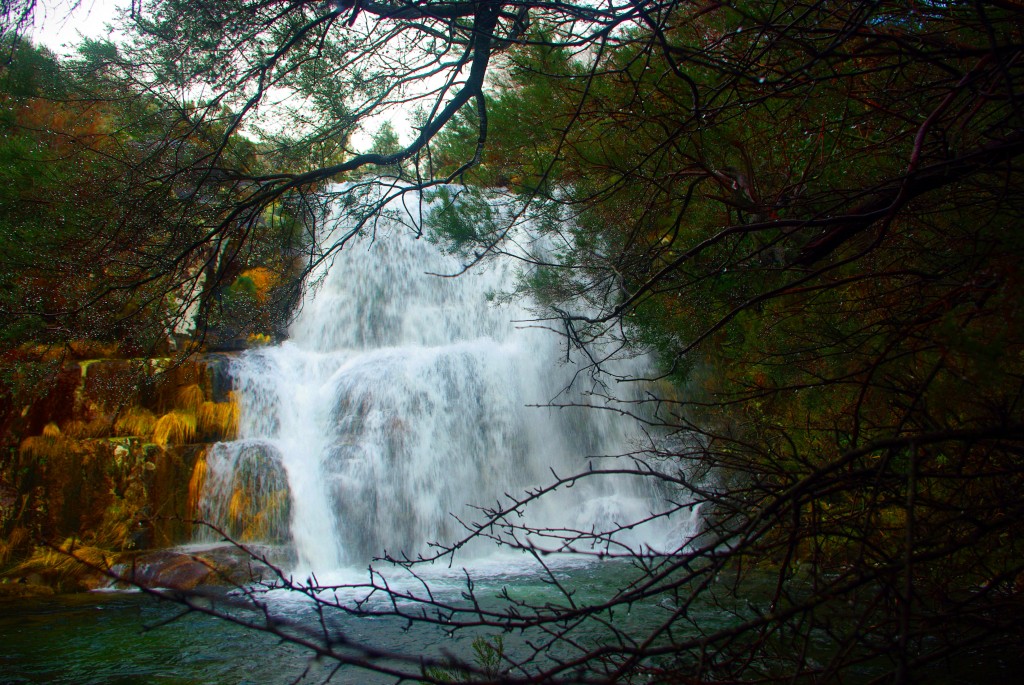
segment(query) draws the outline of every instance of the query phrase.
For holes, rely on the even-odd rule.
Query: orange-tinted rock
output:
[[[114,567],[114,573],[128,583],[144,587],[183,590],[191,590],[201,584],[211,582],[216,573],[211,565],[193,556],[171,550],[161,550],[140,555],[128,562]]]
[[[177,407],[183,387],[196,386],[202,391],[204,403],[227,402],[231,388],[229,369],[231,354],[210,354],[178,363],[170,359],[100,359],[88,361],[53,362],[34,384],[31,395],[0,397],[0,515],[0,536],[10,536],[13,530],[30,531],[32,543],[3,540],[8,550],[6,564],[19,563],[34,545],[75,539],[110,550],[168,547],[191,540],[189,484],[203,444],[175,445],[162,450],[150,444],[152,436],[143,432],[129,440],[127,435],[114,436],[115,421],[130,408],[147,409],[159,416]],[[168,582],[187,585],[210,569],[181,561]],[[44,436],[43,428],[52,423],[57,425]],[[208,430],[205,439],[219,437]],[[9,353],[3,360],[17,362]]]
[[[61,424],[76,417],[76,392],[81,382],[81,370],[78,364],[72,363],[64,366],[56,372],[45,395],[29,405],[25,417],[25,421],[22,428],[24,437],[41,434],[44,426],[51,422]]]
[[[148,362],[140,360],[100,360],[87,363],[83,362],[83,383],[80,395],[80,411],[84,420],[91,420],[104,413],[112,413],[120,407],[133,405],[138,396],[138,389],[148,376],[149,367]]]
[[[10,582],[0,583],[0,600],[5,599],[18,599],[32,597],[52,596],[56,593],[53,588],[47,585],[36,584],[32,583]]]

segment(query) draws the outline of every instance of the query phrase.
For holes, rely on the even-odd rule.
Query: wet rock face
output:
[[[149,363],[145,360],[112,359],[89,362],[79,362],[82,368],[80,389],[76,389],[76,417],[85,420],[93,420],[119,407],[130,405],[139,401],[139,388],[144,386],[144,382],[149,376]]]
[[[0,573],[10,570],[33,555],[45,543],[52,546],[72,541],[114,552],[175,545],[190,541],[195,507],[189,484],[209,444],[225,438],[238,418],[228,371],[231,354],[210,354],[174,364],[168,359],[112,359],[76,360],[55,364],[34,393],[0,396],[0,550]],[[187,420],[188,433],[161,440],[155,428],[156,421],[169,415]],[[197,582],[205,572],[193,564],[179,562],[169,581],[179,586]]]
[[[78,364],[67,364],[59,371],[54,379],[51,391],[37,402],[30,405],[28,412],[22,411],[26,421],[24,428],[26,434],[32,435],[41,433],[47,423],[68,421],[76,418],[76,413],[80,412],[79,390],[83,381],[81,369]]]
[[[271,568],[256,561],[244,550],[231,546],[220,546],[199,551],[161,550],[136,554],[112,567],[112,574],[121,580],[117,584],[186,591],[207,585],[239,585],[258,581],[270,575]]]
[[[232,354],[209,354],[185,361],[173,362],[168,358],[112,359],[78,360],[37,368],[33,381],[26,378],[21,381],[31,392],[17,392],[12,396],[0,392],[0,445],[16,447],[24,438],[40,435],[48,424],[55,424],[66,432],[69,425],[96,423],[88,429],[95,433],[103,422],[111,423],[129,407],[144,408],[157,414],[162,414],[174,407],[180,388],[198,384],[213,402],[226,402],[232,388],[228,368]]]
[[[127,584],[151,588],[162,588],[178,590],[191,590],[204,583],[208,582],[215,573],[213,566],[203,562],[200,558],[169,550],[163,550],[141,555],[123,564],[116,565],[112,572]]]
[[[223,353],[213,353],[202,356],[201,361],[207,386],[209,390],[211,400],[215,402],[226,402],[229,398],[229,394],[233,389],[233,383],[229,368],[234,355]]]

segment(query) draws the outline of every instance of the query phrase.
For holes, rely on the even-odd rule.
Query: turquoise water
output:
[[[0,684],[57,683],[120,685],[151,683],[180,685],[221,684],[321,683],[331,676],[331,683],[375,684],[395,682],[395,678],[348,666],[334,673],[335,663],[315,661],[307,650],[221,620],[196,613],[184,614],[180,605],[136,592],[102,592],[0,602]],[[352,641],[396,653],[437,658],[449,654],[472,661],[472,640],[479,636],[492,638],[500,633],[463,630],[451,635],[438,626],[413,624],[391,617],[355,617],[341,610],[326,613],[327,629]],[[955,661],[938,664],[922,673],[922,682],[950,685],[1017,683],[1022,664],[1020,655],[987,651],[961,654]],[[474,592],[484,609],[503,606],[503,596],[534,605],[566,602],[564,597],[544,576],[521,568],[505,572],[491,567],[474,579]],[[636,572],[628,564],[607,562],[563,567],[554,573],[559,584],[573,592],[573,600],[580,604],[604,601]],[[637,637],[664,618],[671,606],[667,597],[659,602],[617,609],[612,622],[617,629]],[[265,598],[275,615],[309,628],[318,625],[310,600],[276,591]],[[690,606],[689,618],[704,633],[736,624],[737,615],[709,602]],[[446,603],[460,603],[467,586],[457,571],[433,574],[430,583],[435,598]],[[893,664],[878,659],[844,674],[850,683],[868,681],[887,672]],[[611,632],[599,622],[581,626],[574,635],[583,643],[594,645],[611,640]],[[507,654],[521,659],[529,653],[524,641],[538,637],[513,632],[502,635]],[[370,611],[389,607],[383,595],[365,605]],[[401,591],[423,591],[421,584],[394,582]],[[833,645],[820,643],[821,654],[807,656],[826,658]],[[338,594],[344,604],[358,593],[351,591]],[[572,656],[569,652],[554,651],[540,658]]]
[[[194,614],[173,620],[182,613],[179,606],[137,593],[94,593],[0,603],[0,683],[59,683],[94,684],[163,683],[181,685],[196,683],[283,683],[300,675],[309,660],[297,649],[215,619]]]
[[[55,683],[100,684],[163,683],[181,685],[204,683],[321,683],[335,665],[311,660],[309,652],[265,635],[198,613],[183,614],[181,606],[136,592],[102,592],[0,602],[0,683]],[[407,630],[407,622],[392,618],[357,618],[336,610],[328,615],[329,627],[354,641],[404,654],[440,657],[444,653],[470,659],[472,639],[482,633],[466,631],[451,636],[437,626],[417,625]],[[498,607],[502,592],[519,601],[537,603],[561,601],[559,593],[540,574],[521,571],[505,573],[490,569],[473,586],[482,604]],[[603,598],[631,572],[627,565],[606,563],[569,567],[555,573],[560,582],[575,590],[574,600],[583,603]],[[309,601],[276,591],[266,599],[280,617],[314,626],[316,619]],[[430,582],[436,598],[458,603],[466,587],[457,571],[438,574]],[[347,683],[395,682],[391,678],[348,667],[335,675],[332,682]],[[616,614],[615,626],[629,629],[657,616],[638,609]],[[506,650],[513,654],[523,646],[523,635],[504,635]],[[602,640],[602,629],[596,625],[588,630],[588,640]],[[722,621],[722,616],[710,610],[704,618],[711,625]]]

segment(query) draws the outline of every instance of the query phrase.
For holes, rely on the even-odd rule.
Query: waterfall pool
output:
[[[320,683],[331,675],[335,662],[313,660],[310,652],[272,637],[197,613],[184,614],[181,605],[137,592],[108,592],[0,601],[0,681],[4,683],[60,683],[93,684],[164,683],[176,685],[218,683]],[[417,625],[408,630],[406,622],[393,618],[356,618],[337,611],[328,613],[329,626],[352,640],[405,655],[439,657],[447,653],[472,661],[472,639],[500,635],[500,631],[458,631],[452,636],[438,626]],[[502,573],[496,565],[474,578],[475,592],[482,602],[499,606],[499,594],[506,590],[512,598],[539,603],[558,600],[558,594],[544,576],[521,568]],[[574,589],[577,600],[587,602],[610,593],[632,573],[630,566],[616,561],[569,565],[556,571],[558,581]],[[317,619],[308,600],[286,593],[275,593],[267,602],[284,618],[314,625]],[[458,571],[444,571],[430,579],[436,598],[457,602],[466,586]],[[639,628],[658,619],[657,606],[641,607],[615,614],[615,625],[621,629]],[[390,683],[394,678],[347,666],[332,676],[331,683]],[[735,620],[716,607],[696,608],[701,625],[709,630]],[[502,636],[508,655],[523,654],[525,635],[511,632]],[[577,635],[584,639],[601,640],[604,631],[597,626]]]
[[[502,297],[516,292],[540,245],[529,234],[530,221],[510,206],[494,205],[494,212],[508,211],[525,251],[522,260],[493,260],[455,279],[437,276],[461,271],[462,261],[434,241],[417,239],[418,209],[440,203],[396,197],[376,224],[376,239],[354,242],[322,264],[284,343],[246,351],[232,362],[231,375],[241,414],[238,439],[209,447],[197,515],[217,528],[199,529],[194,544],[215,543],[226,535],[245,542],[289,546],[296,561],[288,568],[300,578],[313,573],[321,583],[353,582],[347,569],[366,569],[369,560],[386,552],[398,557],[437,552],[437,544],[454,545],[488,517],[480,507],[495,507],[497,525],[459,549],[473,570],[475,595],[482,604],[523,601],[535,606],[568,601],[536,566],[487,562],[497,538],[503,546],[554,552],[583,548],[595,553],[679,551],[699,532],[699,514],[669,486],[675,466],[654,461],[639,465],[634,454],[653,437],[639,428],[632,413],[642,411],[644,386],[622,380],[644,376],[651,362],[645,355],[596,341],[586,355],[573,353],[524,297]],[[112,592],[11,602],[0,605],[0,683],[246,683],[323,682],[335,664],[310,661],[310,653],[265,636],[139,593]],[[335,609],[323,620],[351,640],[405,655],[473,659],[472,640],[492,634],[408,622],[399,618],[355,617]],[[573,588],[573,602],[600,602],[629,583],[630,564],[594,561],[557,566],[558,586]],[[599,645],[635,622],[656,621],[668,607],[636,605],[573,629],[579,640]],[[277,591],[266,597],[276,615],[316,626],[310,600]],[[465,602],[466,576],[457,568],[431,575],[430,592],[450,603]],[[321,238],[326,246],[355,229],[340,201]],[[342,670],[331,682],[395,682],[395,678]],[[529,659],[528,633],[506,635],[505,648]],[[694,609],[706,630],[725,620],[718,608]],[[527,494],[572,475],[540,498]],[[533,662],[566,656],[544,651]]]
[[[338,667],[335,661],[314,659],[310,651],[212,617],[194,613],[183,614],[181,605],[137,592],[96,592],[40,598],[0,601],[0,682],[4,685],[39,683],[90,685],[166,684],[171,685],[254,685],[290,683],[379,684],[396,682],[396,678],[350,666]],[[398,618],[356,618],[334,610],[325,617],[330,628],[357,642],[415,658],[453,655],[472,662],[474,638],[502,636],[506,654],[521,659],[529,652],[525,642],[532,636],[514,632],[463,630],[450,635],[440,627],[418,624],[411,627]],[[921,672],[922,680],[939,685],[1000,684],[1018,682],[1020,655],[977,651],[939,663]],[[501,573],[495,566],[474,576],[475,593],[484,605],[497,605],[504,589],[514,598],[540,604],[560,597],[542,575],[520,568]],[[611,595],[636,573],[628,563],[595,562],[561,567],[554,575],[582,603]],[[735,626],[745,613],[742,600],[731,608],[705,597],[690,605],[689,617],[702,634]],[[636,638],[660,621],[670,608],[664,600],[615,612],[613,624]],[[308,600],[280,592],[268,600],[279,616],[315,627],[317,619]],[[431,587],[438,599],[456,601],[466,587],[457,572],[443,572],[432,578]],[[844,672],[844,683],[867,683],[887,672],[888,661],[863,662]],[[609,634],[596,623],[574,633],[583,644],[604,644]],[[827,641],[817,645],[822,654],[807,654],[807,658],[827,655],[831,648]],[[769,572],[762,575],[766,592],[773,581]],[[548,656],[529,664],[530,668],[543,667]]]

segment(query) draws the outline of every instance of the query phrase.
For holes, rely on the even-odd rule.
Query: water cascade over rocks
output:
[[[237,538],[292,544],[299,570],[321,572],[365,564],[383,554],[415,556],[429,552],[429,544],[452,542],[467,532],[461,524],[483,519],[475,505],[491,506],[564,475],[610,466],[607,460],[587,458],[628,452],[636,425],[611,411],[530,406],[551,403],[594,402],[575,365],[567,363],[563,340],[550,332],[524,323],[533,317],[522,304],[494,305],[492,294],[511,290],[516,277],[514,260],[500,260],[452,279],[427,274],[456,272],[461,263],[426,239],[414,239],[405,224],[384,220],[376,228],[376,239],[349,243],[330,267],[319,289],[308,295],[285,343],[246,351],[231,370],[241,403],[240,438],[211,448],[201,513],[206,519]],[[637,477],[588,478],[532,503],[521,524],[597,532],[643,518],[665,506],[650,484]],[[622,534],[628,543],[661,546],[672,522],[656,522]],[[481,540],[460,551],[459,564],[493,552],[494,542]],[[554,539],[537,538],[536,545],[556,547]],[[337,217],[336,232],[347,229]]]

